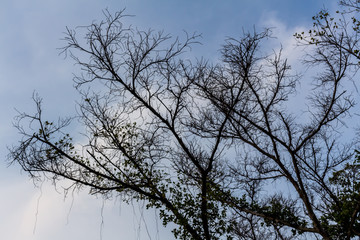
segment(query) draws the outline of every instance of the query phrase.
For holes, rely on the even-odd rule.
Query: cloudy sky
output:
[[[7,148],[19,141],[19,136],[12,125],[16,110],[30,112],[35,110],[31,98],[35,90],[44,100],[44,110],[48,119],[56,119],[60,116],[69,116],[75,113],[75,101],[79,98],[73,88],[72,77],[78,70],[71,60],[60,55],[59,50],[65,43],[61,40],[66,26],[71,27],[90,24],[93,20],[102,20],[102,10],[107,8],[111,13],[126,8],[126,13],[136,15],[125,20],[141,29],[150,28],[167,32],[176,35],[183,34],[183,30],[202,33],[202,44],[196,48],[192,54],[216,61],[218,50],[226,37],[239,37],[244,30],[261,29],[265,27],[274,27],[274,35],[278,37],[279,47],[281,42],[290,59],[295,62],[299,50],[293,47],[295,42],[292,36],[295,32],[311,27],[311,17],[324,6],[331,10],[336,9],[336,0],[167,0],[13,0],[1,0],[0,21],[0,138],[0,238],[11,240],[41,240],[86,239],[90,240],[149,239],[171,239],[171,234],[158,223],[154,213],[141,211],[142,206],[137,204],[128,206],[117,200],[105,202],[93,196],[88,196],[86,191],[68,195],[65,199],[60,185],[57,189],[46,183],[40,188],[34,188],[32,181],[28,177],[17,165],[7,166],[6,158]]]

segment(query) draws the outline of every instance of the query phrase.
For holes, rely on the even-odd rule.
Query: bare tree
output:
[[[74,188],[90,187],[90,194],[99,194],[108,197],[119,195],[126,201],[146,201],[148,208],[157,208],[164,225],[175,222],[174,237],[180,239],[299,239],[303,238],[348,239],[360,235],[359,202],[353,203],[358,197],[359,178],[352,175],[353,200],[344,221],[338,221],[334,213],[348,202],[340,182],[348,177],[350,172],[358,173],[357,165],[353,165],[355,142],[343,143],[339,137],[344,117],[355,104],[344,88],[355,52],[318,43],[307,62],[322,68],[315,80],[313,91],[309,96],[309,106],[301,118],[290,110],[289,100],[297,88],[300,76],[293,74],[281,51],[265,54],[260,49],[262,42],[268,39],[270,31],[247,33],[240,39],[227,39],[221,51],[221,63],[213,65],[205,61],[192,61],[184,57],[184,53],[197,43],[198,35],[188,35],[182,40],[178,38],[174,40],[163,32],[143,31],[124,26],[122,20],[125,15],[121,12],[112,15],[105,11],[105,20],[85,27],[85,43],[80,42],[74,30],[67,29],[65,53],[69,54],[81,68],[82,74],[75,78],[76,86],[83,98],[79,106],[79,118],[85,128],[86,144],[75,143],[65,129],[72,120],[60,120],[56,123],[42,119],[41,98],[34,96],[38,111],[33,115],[21,113],[16,126],[24,139],[10,150],[9,158],[20,165],[31,177],[41,180],[43,176],[56,182],[62,179],[72,180]],[[96,92],[88,89],[95,82],[100,82],[104,88]],[[290,194],[284,193],[279,185],[291,188]],[[23,122],[30,122],[30,128],[25,128]]]

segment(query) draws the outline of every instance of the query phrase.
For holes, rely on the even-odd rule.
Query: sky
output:
[[[162,30],[175,36],[193,32],[202,33],[202,45],[198,45],[191,54],[216,62],[221,45],[227,37],[239,37],[244,31],[272,27],[278,42],[275,48],[282,44],[285,54],[295,63],[301,51],[295,47],[294,33],[311,27],[311,17],[323,7],[333,10],[337,8],[335,0],[162,0],[1,0],[0,20],[0,136],[0,238],[11,240],[51,240],[76,239],[99,240],[172,239],[170,229],[164,229],[158,220],[154,211],[142,211],[141,204],[126,205],[118,199],[104,201],[98,197],[88,195],[86,190],[78,193],[70,194],[65,198],[61,186],[55,187],[45,182],[41,187],[35,188],[32,181],[17,165],[8,166],[6,158],[8,152],[7,148],[15,144],[21,139],[13,125],[17,111],[33,113],[35,108],[31,98],[35,90],[44,100],[44,113],[48,119],[56,119],[60,116],[70,116],[76,113],[75,103],[79,98],[72,82],[73,74],[80,72],[70,58],[64,58],[59,49],[66,44],[62,40],[66,26],[72,28],[89,24],[94,20],[102,20],[102,10],[107,9],[112,13],[126,8],[126,14],[135,15],[125,20],[140,29]]]

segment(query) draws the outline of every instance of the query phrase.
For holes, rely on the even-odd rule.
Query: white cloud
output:
[[[304,55],[303,47],[299,47],[297,41],[293,35],[297,33],[305,31],[310,25],[310,21],[308,26],[289,26],[284,22],[280,20],[275,12],[268,12],[262,16],[259,22],[259,26],[266,28],[271,28],[272,35],[273,39],[269,41],[269,47],[277,53],[282,47],[282,55],[283,59],[287,59],[289,64],[293,66],[296,70],[303,69],[303,67],[300,63],[300,61]]]

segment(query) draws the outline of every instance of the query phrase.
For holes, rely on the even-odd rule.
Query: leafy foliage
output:
[[[336,239],[347,239],[359,235],[360,227],[360,216],[359,218],[360,210],[360,158],[358,150],[356,153],[355,161],[351,164],[349,163],[341,170],[334,172],[332,178],[331,176],[330,181],[336,188],[337,194],[339,201],[330,206],[330,212],[323,216],[322,220],[325,227]]]

